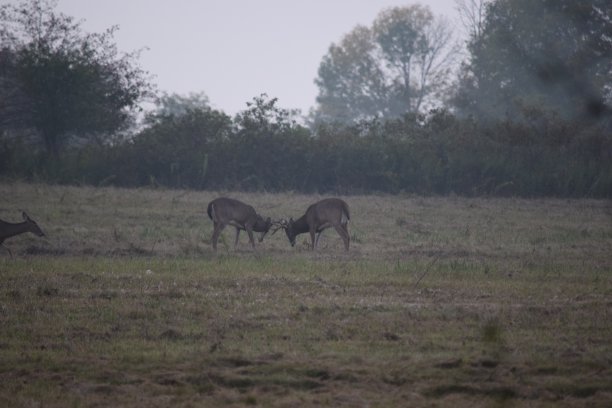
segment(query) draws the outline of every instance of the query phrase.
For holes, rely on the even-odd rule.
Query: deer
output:
[[[207,211],[209,218],[214,222],[214,227],[212,237],[212,245],[214,250],[217,251],[217,242],[220,234],[227,225],[233,225],[236,229],[234,248],[236,248],[238,243],[240,231],[246,229],[252,248],[255,249],[255,244],[253,236],[253,232],[260,232],[261,234],[258,241],[261,243],[273,224],[270,217],[265,219],[255,211],[253,207],[238,200],[225,197],[221,197],[215,199],[208,204]]]
[[[288,221],[283,219],[279,221],[274,222],[275,226],[272,233],[274,233],[280,229],[284,229],[291,246],[295,246],[297,234],[310,233],[311,241],[311,251],[317,248],[319,239],[322,231],[333,226],[344,242],[345,250],[349,251],[350,237],[348,230],[348,223],[350,220],[350,213],[348,204],[343,200],[336,198],[328,198],[317,202],[309,206],[304,215],[296,220],[292,218]]]
[[[40,237],[46,236],[41,229],[34,220],[33,220],[27,215],[25,211],[22,211],[22,216],[25,221],[18,223],[11,223],[1,220],[0,221],[0,246],[3,246],[8,252],[12,259],[13,255],[11,251],[4,243],[5,240],[12,237],[23,233],[30,232]]]

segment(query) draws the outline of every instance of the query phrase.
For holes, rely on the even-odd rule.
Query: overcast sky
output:
[[[331,43],[336,43],[358,24],[369,25],[384,7],[414,5],[415,1],[371,0],[96,0],[59,0],[58,10],[82,21],[83,30],[90,32],[100,32],[114,25],[120,26],[115,39],[120,51],[132,51],[146,47],[140,58],[140,66],[151,74],[159,90],[184,95],[194,92],[203,92],[208,96],[213,107],[232,115],[246,108],[246,102],[264,92],[279,99],[278,106],[288,109],[300,108],[305,115],[315,103],[317,89],[314,82],[320,62]],[[429,6],[436,15],[444,15],[453,25],[457,16],[454,0],[433,0],[419,2]]]

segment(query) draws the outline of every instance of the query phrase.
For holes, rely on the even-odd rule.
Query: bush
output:
[[[83,183],[97,185],[138,186],[159,185],[171,188],[260,191],[298,191],[306,193],[395,193],[483,195],[590,197],[610,198],[612,194],[612,134],[606,121],[594,123],[568,123],[555,118],[543,116],[533,123],[503,121],[484,125],[469,119],[459,119],[445,111],[436,111],[425,117],[411,115],[387,122],[371,121],[353,125],[324,124],[312,131],[290,121],[286,115],[270,115],[265,109],[278,109],[269,103],[251,116],[231,119],[223,113],[209,109],[194,109],[183,115],[157,118],[128,142],[109,146],[93,145],[69,151],[58,160],[41,160],[41,155],[13,139],[0,143],[0,171],[3,176],[63,183]]]

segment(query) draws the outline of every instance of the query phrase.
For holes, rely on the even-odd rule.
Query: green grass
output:
[[[307,250],[308,235],[300,236],[296,248],[291,248],[281,231],[251,251],[243,232],[238,250],[233,249],[233,231],[227,229],[217,255],[210,249],[211,223],[204,212],[208,201],[222,193],[0,184],[0,219],[18,222],[20,209],[26,210],[49,235],[45,240],[28,234],[5,241],[15,255],[14,260],[0,247],[0,406],[202,406],[484,406],[507,405],[562,406],[604,406],[612,403],[612,317],[612,205],[607,201],[437,198],[356,196],[344,197],[351,207],[351,251],[346,255],[340,238],[332,231],[325,232],[316,253]],[[277,217],[299,216],[318,196],[230,193],[254,205],[262,214]]]

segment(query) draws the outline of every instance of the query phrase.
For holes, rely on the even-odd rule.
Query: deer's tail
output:
[[[346,222],[350,221],[350,213],[348,205],[346,202],[342,202],[342,207],[343,215],[342,219],[346,217]]]
[[[207,213],[210,219],[213,220],[213,213],[214,211],[213,206],[213,202],[210,202],[208,205],[207,209]]]

